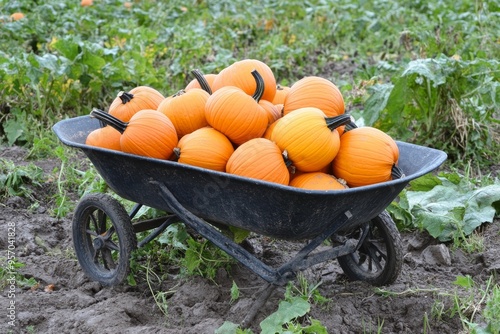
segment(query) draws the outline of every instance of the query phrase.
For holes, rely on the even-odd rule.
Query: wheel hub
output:
[[[94,249],[99,250],[103,248],[104,248],[105,244],[105,239],[101,236],[97,236],[93,241],[93,245]]]

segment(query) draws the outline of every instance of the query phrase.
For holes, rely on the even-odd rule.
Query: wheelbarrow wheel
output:
[[[80,201],[75,211],[72,224],[73,236],[73,242],[77,258],[85,274],[91,279],[100,283],[105,286],[111,286],[121,284],[130,272],[130,257],[133,250],[137,248],[137,239],[130,218],[122,205],[110,195],[98,193],[84,196]]]
[[[360,248],[353,253],[343,256],[337,258],[338,262],[346,276],[352,280],[362,280],[376,286],[380,286],[393,283],[399,275],[401,270],[403,258],[403,251],[401,247],[401,241],[400,234],[394,222],[388,213],[385,211],[368,222],[368,232]],[[359,239],[362,235],[362,228],[350,233],[347,237]]]

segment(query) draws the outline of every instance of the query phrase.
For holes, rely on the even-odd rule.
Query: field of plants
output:
[[[0,0],[0,278],[2,313],[1,332],[22,333],[141,333],[438,333],[500,333],[500,246],[500,3],[493,1],[468,0],[404,1],[323,1],[271,0],[257,1],[51,0]],[[259,59],[271,68],[278,84],[289,87],[305,76],[319,76],[336,84],[344,99],[346,113],[352,115],[358,127],[372,126],[385,132],[395,139],[445,151],[449,157],[437,172],[412,181],[387,209],[400,231],[405,252],[402,273],[393,285],[378,287],[347,281],[336,262],[308,271],[282,289],[278,289],[247,329],[239,325],[262,281],[204,239],[196,237],[181,224],[171,225],[162,235],[133,253],[128,283],[108,289],[86,278],[79,266],[72,246],[71,219],[79,199],[87,193],[113,193],[83,154],[62,144],[51,129],[58,121],[89,114],[93,108],[107,110],[119,92],[147,85],[167,96],[174,95],[194,79],[193,69],[211,75],[242,59]],[[291,257],[297,245],[250,234],[244,236],[257,254],[272,264]],[[156,218],[158,210],[145,207],[136,217]],[[128,210],[134,204],[117,197]],[[432,248],[440,256],[427,257]],[[16,311],[5,310],[14,301]]]

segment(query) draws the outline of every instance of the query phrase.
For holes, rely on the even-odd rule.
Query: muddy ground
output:
[[[15,226],[15,257],[26,265],[18,271],[27,278],[33,278],[38,284],[32,288],[15,286],[15,297],[9,298],[10,287],[6,286],[0,298],[0,333],[213,333],[226,321],[238,323],[245,317],[252,302],[252,295],[264,285],[264,281],[242,266],[234,263],[229,271],[220,269],[213,281],[199,277],[181,278],[175,276],[152,288],[171,292],[168,296],[168,315],[164,315],[156,305],[145,278],[137,277],[137,286],[102,287],[99,283],[90,281],[83,273],[74,254],[71,237],[71,213],[63,219],[56,219],[50,216],[48,208],[54,185],[49,184],[35,189],[34,197],[41,203],[34,211],[29,200],[13,196],[0,203],[0,255],[4,267],[8,248],[8,226]],[[321,264],[303,272],[310,283],[319,283],[319,293],[329,300],[324,303],[312,304],[309,316],[299,320],[305,325],[311,318],[319,320],[331,333],[376,333],[380,329],[380,333],[467,333],[457,313],[452,315],[452,296],[456,293],[467,296],[467,292],[453,284],[458,275],[469,275],[479,284],[483,284],[496,271],[500,270],[500,220],[484,225],[478,233],[484,238],[485,250],[480,253],[468,254],[449,245],[440,245],[422,232],[401,233],[404,255],[402,271],[395,283],[381,288],[385,293],[364,282],[351,282],[347,280],[336,261]],[[252,236],[250,240],[257,255],[268,263],[281,263],[292,255],[301,244],[266,240],[263,245],[260,236]],[[278,308],[278,304],[284,297],[284,288],[277,288],[258,313],[250,328],[255,333],[260,333],[259,323]],[[1,147],[0,158],[13,160],[17,164],[28,163],[25,150],[15,147],[11,148]],[[36,162],[49,176],[60,163],[56,160],[41,160]],[[240,290],[240,297],[231,303],[230,289],[234,279]],[[471,308],[463,312],[469,317],[476,311]],[[482,319],[475,317],[474,321],[480,323]],[[13,314],[16,320],[10,323]],[[15,312],[11,307],[14,300]]]

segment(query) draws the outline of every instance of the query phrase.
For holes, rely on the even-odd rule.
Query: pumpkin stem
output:
[[[171,97],[177,97],[182,95],[186,93],[185,90],[182,89],[180,90]]]
[[[195,77],[203,90],[204,90],[211,95],[212,93],[212,91],[210,86],[204,75],[199,69],[196,69],[192,71],[192,73]]]
[[[111,126],[123,134],[129,123],[123,122],[117,118],[99,109],[95,108],[94,107],[90,114],[91,117],[94,117],[106,124]]]
[[[263,78],[262,77],[259,72],[255,69],[251,72],[251,73],[254,78],[255,78],[256,84],[256,88],[255,92],[252,96],[252,97],[255,101],[259,102],[263,95],[265,87]]]
[[[333,131],[333,130],[342,125],[349,124],[351,121],[350,115],[346,114],[342,114],[337,116],[331,117],[326,117],[325,120],[327,125],[329,129]]]
[[[175,147],[173,150],[173,152],[177,158],[177,159],[180,158],[181,150],[179,147]]]
[[[405,176],[401,168],[395,164],[392,166],[391,175],[393,179],[399,179]]]
[[[117,96],[118,97],[121,99],[123,105],[129,102],[133,99],[134,95],[130,93],[122,91],[120,91]]]
[[[346,132],[352,130],[356,128],[358,128],[358,126],[351,120],[350,122],[345,125],[344,132]]]

